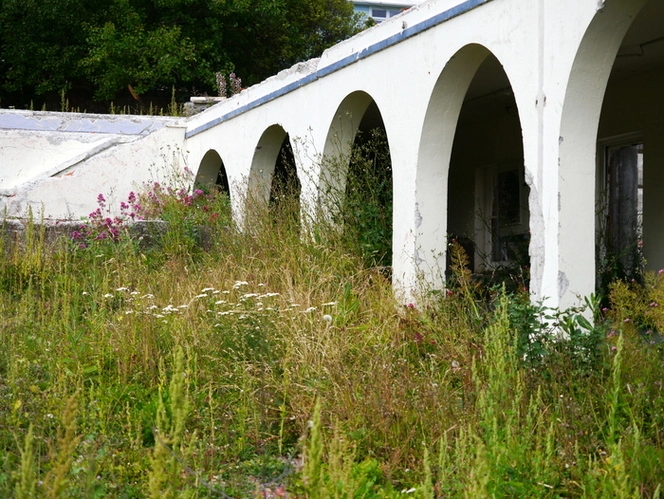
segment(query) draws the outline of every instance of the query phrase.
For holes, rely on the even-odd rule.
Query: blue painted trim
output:
[[[262,105],[284,95],[357,62],[389,47],[460,15],[491,0],[466,0],[458,5],[389,37],[365,48],[360,51],[343,58],[338,61],[313,72],[291,83],[210,121],[203,124],[185,133],[185,138],[190,138],[211,128],[221,123]]]

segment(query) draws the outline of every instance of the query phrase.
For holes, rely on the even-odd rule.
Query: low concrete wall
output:
[[[0,232],[5,252],[24,246],[29,239],[40,241],[47,247],[52,248],[63,242],[72,242],[72,232],[79,230],[86,224],[82,221],[60,221],[46,220],[37,222],[24,219],[6,219],[0,227]],[[130,239],[136,241],[141,248],[155,248],[160,246],[169,229],[169,223],[161,220],[141,220],[124,226]],[[194,227],[194,238],[197,246],[205,250],[210,249],[214,241],[213,235],[207,227],[203,226]]]

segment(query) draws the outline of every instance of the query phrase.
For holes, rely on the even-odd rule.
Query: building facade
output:
[[[418,4],[422,0],[365,0],[367,1],[357,0],[353,2],[355,12],[362,14],[378,23],[382,22],[399,14]]]

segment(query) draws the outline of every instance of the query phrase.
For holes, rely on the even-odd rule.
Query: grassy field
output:
[[[232,226],[225,197],[152,187],[152,199],[144,193],[125,202],[122,220],[106,219],[106,200],[99,198],[100,209],[69,238],[47,247],[38,224],[30,225],[22,244],[3,243],[0,282],[0,497],[92,498],[97,497],[285,497],[298,498],[587,497],[592,498],[659,497],[664,477],[664,353],[648,339],[664,326],[664,301],[664,276],[650,275],[645,284],[615,283],[607,309],[591,302],[591,312],[547,310],[531,304],[523,291],[507,292],[501,284],[479,287],[464,266],[464,253],[454,249],[454,279],[446,293],[429,295],[420,307],[395,302],[385,269],[367,265],[367,257],[332,227],[317,227],[307,239],[289,217],[255,215],[243,232]],[[166,218],[170,224],[149,244],[126,235],[126,225],[139,203],[143,214]],[[565,331],[568,340],[557,340],[554,331]]]

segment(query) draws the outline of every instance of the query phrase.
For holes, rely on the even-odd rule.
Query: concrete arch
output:
[[[547,279],[557,283],[557,290],[550,289],[543,292],[555,293],[557,305],[564,307],[576,304],[580,296],[588,296],[595,291],[595,217],[596,213],[595,196],[596,184],[596,144],[601,110],[610,73],[623,39],[637,14],[646,4],[648,0],[624,0],[603,3],[603,7],[597,11],[585,32],[575,56],[564,97],[561,119],[558,155],[559,231],[556,235],[549,231],[549,238],[556,237],[557,241],[547,241],[547,247],[557,248],[557,280]]]
[[[431,94],[422,126],[416,166],[415,261],[417,276],[435,288],[444,287],[444,273],[446,266],[447,234],[447,219],[450,161],[461,110],[469,88],[483,62],[493,53],[487,47],[477,44],[469,44],[458,50],[448,61],[438,78]]]
[[[216,150],[210,149],[205,154],[201,160],[195,179],[195,185],[199,185],[207,187],[217,186],[221,191],[230,195],[230,191],[229,182],[225,166],[221,157]]]
[[[319,204],[323,213],[332,214],[339,195],[345,191],[347,169],[350,158],[353,143],[362,120],[368,108],[374,101],[370,95],[363,91],[355,91],[345,97],[338,107],[330,124],[325,141],[318,184],[318,192]]]
[[[247,188],[247,201],[265,206],[269,203],[272,181],[278,156],[287,134],[281,125],[276,124],[270,126],[264,131],[257,144],[253,156],[250,169]]]

